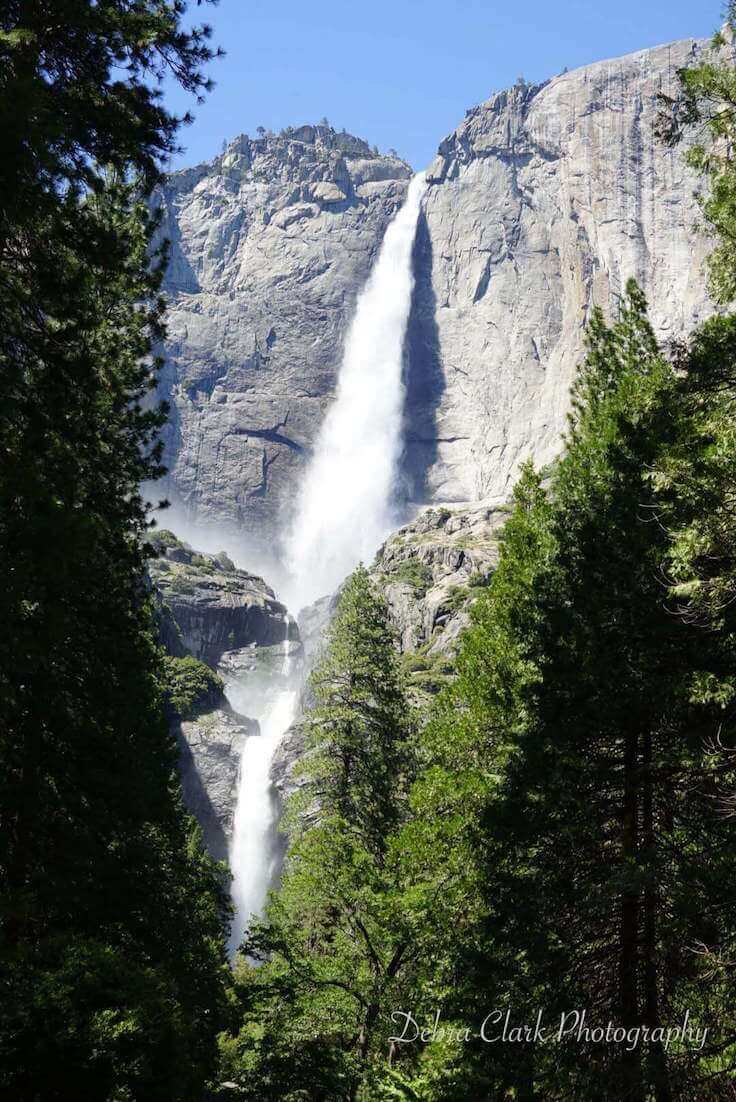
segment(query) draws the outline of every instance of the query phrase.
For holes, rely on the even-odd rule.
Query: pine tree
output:
[[[476,879],[483,903],[479,928],[460,948],[468,981],[457,993],[455,1011],[476,1019],[484,1006],[510,1008],[522,1021],[532,1021],[541,1006],[549,1023],[568,1010],[587,1008],[588,1017],[629,1030],[681,1023],[686,1009],[712,1032],[701,1053],[683,1045],[668,1051],[658,1039],[633,1047],[588,1043],[527,1047],[522,1051],[476,1047],[478,1081],[528,1097],[675,1098],[721,1097],[734,1068],[727,1049],[734,1022],[723,965],[733,944],[734,822],[723,815],[716,799],[725,767],[709,746],[728,716],[697,690],[697,671],[723,660],[723,639],[694,631],[669,609],[663,569],[670,547],[654,472],[678,429],[671,413],[678,386],[675,374],[658,352],[638,289],[630,284],[618,324],[609,329],[598,314],[591,325],[589,354],[574,392],[574,412],[565,455],[554,470],[546,497],[528,474],[507,531],[502,561],[461,650],[458,683],[439,722],[440,733],[467,729],[463,759],[486,775],[482,810],[469,814],[465,833],[477,846]]]
[[[222,875],[202,854],[197,832],[181,806],[174,747],[164,720],[161,667],[145,580],[147,518],[138,486],[161,472],[157,433],[165,413],[151,401],[158,363],[154,351],[164,332],[159,288],[164,255],[151,250],[157,223],[148,206],[160,159],[173,149],[178,121],[166,111],[149,79],[170,68],[188,89],[205,89],[201,66],[211,56],[203,30],[184,32],[180,3],[47,3],[4,4],[0,17],[0,115],[4,156],[0,157],[0,486],[0,619],[0,873],[1,883],[0,1094],[18,1099],[67,1098],[196,1099],[213,1069],[216,1036],[226,1010],[222,929],[228,910]]]
[[[385,605],[376,595],[366,570],[360,567],[343,588],[324,654],[311,680],[316,705],[306,718],[308,752],[303,766],[304,788],[287,809],[291,842],[281,886],[273,896],[264,923],[257,925],[244,945],[245,952],[269,961],[254,971],[241,964],[240,991],[247,1018],[239,1044],[245,1046],[256,1025],[264,1033],[254,1068],[242,1063],[226,1072],[239,1078],[251,1072],[244,1098],[282,1098],[298,1088],[312,1091],[310,1097],[354,1099],[370,1080],[372,1060],[388,1060],[389,1007],[392,1011],[414,954],[411,906],[405,906],[409,874],[401,842],[401,827],[408,817],[407,791],[413,774],[411,742],[413,719],[404,691]]]
[[[686,155],[687,162],[702,175],[708,186],[706,194],[700,197],[701,209],[710,230],[717,237],[717,244],[709,257],[710,291],[720,303],[731,303],[736,297],[736,260],[734,254],[736,239],[736,171],[732,153],[736,131],[736,70],[733,59],[733,46],[736,29],[736,1],[727,0],[725,25],[713,38],[710,51],[697,64],[678,70],[680,86],[677,96],[659,95],[662,108],[658,122],[659,137],[674,147],[686,136],[695,138]]]

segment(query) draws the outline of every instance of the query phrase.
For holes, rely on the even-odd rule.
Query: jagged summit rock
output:
[[[401,178],[413,173],[409,164],[391,153],[384,155],[364,140],[345,131],[338,131],[326,124],[288,127],[279,132],[264,131],[254,138],[244,133],[227,143],[221,155],[208,162],[171,173],[168,178],[168,187],[172,193],[189,191],[207,177],[224,176],[237,182],[246,179],[270,182],[277,176],[282,183],[287,181],[307,185],[302,195],[306,200],[310,195],[309,185],[334,185],[344,200],[367,183]]]

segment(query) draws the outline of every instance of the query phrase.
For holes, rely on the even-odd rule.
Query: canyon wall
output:
[[[703,263],[709,244],[697,231],[696,180],[684,164],[682,149],[667,150],[653,134],[660,92],[676,92],[676,70],[693,59],[703,45],[689,40],[566,73],[538,86],[519,85],[471,110],[457,130],[444,141],[432,166],[413,257],[416,280],[406,351],[404,491],[409,500],[442,504],[498,503],[508,496],[519,462],[529,455],[544,463],[559,450],[572,375],[581,355],[584,322],[595,302],[610,312],[628,276],[636,276],[649,298],[655,327],[664,340],[683,334],[712,310],[703,289]],[[170,299],[169,336],[160,392],[173,406],[165,444],[169,475],[162,488],[187,523],[237,532],[251,543],[273,551],[334,387],[348,321],[389,221],[405,195],[410,168],[395,156],[380,156],[360,140],[319,125],[233,142],[210,164],[172,174],[163,190],[164,231],[172,241],[172,260],[165,288]]]
[[[677,94],[677,69],[692,63],[704,45],[689,39],[563,74],[538,87],[519,85],[470,110],[462,124],[442,144],[428,174],[429,187],[416,247],[417,287],[410,356],[406,467],[414,497],[444,502],[502,501],[508,497],[520,462],[530,456],[542,464],[557,454],[568,408],[569,385],[583,352],[583,326],[594,303],[610,315],[629,277],[636,277],[648,297],[653,325],[663,342],[682,335],[713,310],[704,292],[704,260],[710,245],[697,230],[696,178],[684,163],[684,148],[667,149],[655,135],[660,93]]]
[[[277,135],[236,139],[215,162],[172,174],[161,192],[162,232],[171,240],[171,260],[164,287],[170,302],[166,359],[159,393],[171,403],[171,417],[165,436],[168,477],[159,486],[187,525],[248,532],[251,541],[268,550],[281,527],[300,473],[335,386],[345,332],[359,291],[367,278],[387,225],[403,200],[412,169],[395,156],[380,156],[363,141],[325,126],[306,126]]]

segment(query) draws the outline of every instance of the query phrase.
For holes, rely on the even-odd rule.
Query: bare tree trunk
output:
[[[639,1026],[637,980],[639,921],[640,903],[638,887],[629,885],[624,888],[621,907],[619,996],[622,1025],[628,1030]],[[622,859],[626,872],[630,872],[637,858],[638,820],[637,736],[630,732],[625,735],[624,752],[624,780],[622,836]],[[629,1051],[625,1045],[621,1061],[624,1093],[623,1098],[631,1102],[644,1102],[641,1072],[641,1060],[638,1046]]]
[[[659,1011],[657,952],[657,922],[658,894],[650,867],[644,894],[643,952],[644,960],[644,1022],[651,1030],[661,1025]],[[642,768],[643,777],[642,796],[642,836],[643,848],[650,866],[654,859],[655,847],[652,764],[652,736],[648,730],[643,739]],[[656,1102],[671,1102],[671,1093],[668,1080],[667,1058],[661,1042],[653,1042],[650,1047],[649,1064]]]

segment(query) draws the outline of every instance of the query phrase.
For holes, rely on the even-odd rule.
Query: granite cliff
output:
[[[411,344],[405,469],[415,497],[444,502],[503,501],[508,497],[521,461],[530,456],[544,464],[558,453],[568,407],[569,386],[583,350],[583,326],[594,304],[610,315],[628,278],[636,277],[649,299],[652,323],[663,342],[682,335],[713,310],[704,293],[703,263],[710,244],[697,229],[696,179],[685,164],[683,148],[667,149],[655,135],[660,93],[677,94],[677,69],[690,64],[704,45],[689,39],[563,74],[540,86],[519,85],[470,110],[462,124],[442,144],[428,173],[429,187],[416,250],[417,291]]]
[[[305,126],[276,135],[237,138],[215,162],[171,175],[161,193],[164,232],[171,242],[171,261],[165,287],[169,300],[167,357],[160,392],[170,402],[172,415],[165,436],[169,475],[162,488],[189,523],[248,535],[250,542],[270,549],[289,505],[307,453],[334,390],[345,330],[387,225],[403,200],[412,169],[395,156],[380,156],[363,141],[325,126]]]
[[[684,333],[712,309],[702,290],[702,262],[709,245],[696,231],[695,180],[684,164],[682,150],[667,150],[654,136],[658,93],[676,91],[676,74],[703,46],[690,39],[566,73],[538,86],[519,85],[472,109],[455,132],[442,142],[433,165],[414,252],[416,285],[406,350],[405,493],[413,501],[470,505],[505,501],[520,461],[530,455],[544,463],[559,450],[571,377],[581,354],[583,327],[593,303],[610,311],[627,277],[638,277],[649,298],[655,327],[664,340]],[[396,157],[379,155],[358,139],[323,126],[306,126],[277,135],[236,139],[215,162],[173,174],[162,191],[164,230],[172,241],[172,261],[165,288],[170,299],[168,356],[160,391],[173,405],[166,441],[170,473],[164,489],[186,522],[229,532],[272,552],[335,383],[346,326],[387,224],[404,196],[411,169]]]

